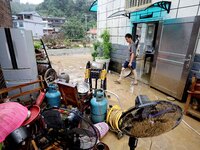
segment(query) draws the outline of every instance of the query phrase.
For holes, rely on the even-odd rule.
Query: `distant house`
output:
[[[44,35],[43,30],[43,29],[45,25],[45,24],[42,19],[42,18],[37,12],[33,11],[34,12],[23,12],[19,13],[12,17],[13,19],[13,26],[14,28],[18,28],[22,29],[31,30],[33,34],[34,39],[35,38],[39,38],[43,36]]]
[[[43,21],[44,25],[43,30],[43,34],[45,35],[49,35],[55,33],[55,28],[49,26],[49,25],[48,21]]]
[[[61,28],[61,26],[65,23],[66,19],[63,17],[43,17],[43,21],[47,21],[48,23],[48,27],[53,28],[54,28],[55,32],[59,32]]]
[[[87,33],[86,33],[88,38],[91,40],[93,40],[97,38],[97,29],[96,28],[92,28],[94,29],[89,29],[91,30],[87,31]]]

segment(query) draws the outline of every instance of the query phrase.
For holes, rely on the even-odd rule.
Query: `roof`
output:
[[[27,12],[21,12],[16,15],[28,15],[41,16],[35,11],[29,11],[31,12],[25,11]]]
[[[97,34],[97,29],[89,29],[91,30],[87,31],[87,34]]]
[[[53,17],[47,16],[49,17],[41,17],[44,19],[52,19],[65,20],[67,18],[63,17]]]

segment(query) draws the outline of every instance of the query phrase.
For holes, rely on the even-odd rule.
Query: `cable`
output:
[[[184,120],[181,121],[192,130],[197,134],[200,136],[200,133],[193,128]]]
[[[109,93],[115,96],[116,97],[121,108],[122,108],[122,106],[119,99],[119,96],[113,92],[112,92],[108,90],[104,90],[104,91]]]

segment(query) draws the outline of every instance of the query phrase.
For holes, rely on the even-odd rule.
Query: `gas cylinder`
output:
[[[47,101],[47,105],[48,103],[49,107],[59,107],[60,106],[61,96],[60,92],[58,91],[55,85],[52,84],[48,86],[47,90],[46,95],[45,94]]]
[[[95,95],[94,93],[93,97],[90,102],[91,106],[91,118],[93,123],[97,123],[105,121],[106,117],[107,109],[108,102],[106,98],[104,96],[104,91],[102,89],[98,89],[95,91]]]

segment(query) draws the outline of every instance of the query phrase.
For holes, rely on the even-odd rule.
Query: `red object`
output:
[[[22,126],[28,125],[29,124],[33,122],[38,116],[40,112],[40,107],[36,105],[33,105],[30,109],[31,114],[29,118],[25,121],[23,122]]]
[[[5,138],[11,133],[18,128],[19,128],[26,118],[28,113],[28,109],[22,105],[18,103],[14,102],[6,102],[8,103],[4,103],[0,104],[0,142],[4,141]]]
[[[36,100],[36,105],[39,106],[41,105],[45,97],[45,92],[40,92],[40,93]]]

